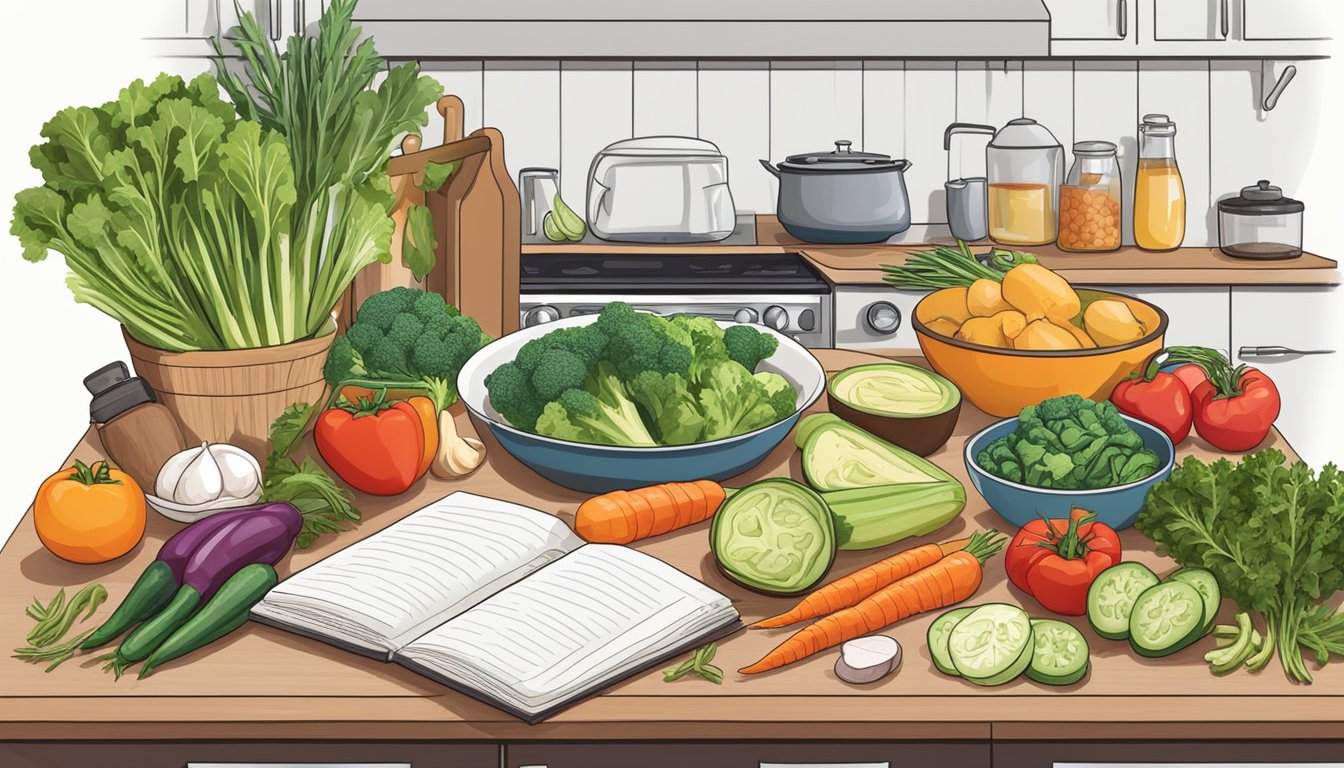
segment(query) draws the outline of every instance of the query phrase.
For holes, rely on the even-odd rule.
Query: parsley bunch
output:
[[[1223,592],[1245,610],[1261,614],[1267,626],[1267,642],[1277,645],[1279,659],[1289,679],[1310,684],[1312,677],[1302,657],[1305,651],[1321,667],[1333,656],[1344,656],[1344,615],[1322,604],[1344,587],[1344,478],[1332,463],[1316,473],[1301,460],[1287,467],[1283,452],[1267,448],[1235,464],[1223,458],[1209,465],[1191,456],[1151,492],[1135,526],[1157,543],[1158,549],[1183,565],[1207,568],[1215,575]]]

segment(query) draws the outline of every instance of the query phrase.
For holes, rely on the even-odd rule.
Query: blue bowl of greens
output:
[[[458,394],[479,428],[482,424],[508,453],[549,481],[574,490],[595,493],[632,489],[658,483],[707,479],[721,481],[753,468],[787,437],[803,410],[816,401],[825,388],[825,373],[817,359],[795,340],[762,326],[750,326],[752,333],[730,330],[738,325],[700,318],[678,321],[694,330],[692,366],[704,363],[706,347],[717,348],[723,335],[739,357],[751,353],[735,346],[742,341],[759,343],[768,355],[752,364],[751,372],[724,370],[695,376],[703,383],[682,391],[660,389],[656,381],[638,379],[631,362],[615,372],[615,366],[633,355],[621,354],[600,366],[610,379],[620,378],[625,383],[606,392],[593,386],[598,366],[594,364],[580,389],[593,390],[603,408],[590,418],[557,419],[558,407],[549,401],[550,412],[524,428],[514,421],[531,421],[536,415],[517,412],[523,406],[516,390],[512,402],[501,399],[504,379],[493,378],[506,365],[516,366],[527,344],[557,331],[589,327],[600,321],[598,314],[560,320],[511,333],[483,347],[463,367],[457,380]],[[600,444],[596,440],[627,439],[635,432],[646,445]],[[553,356],[550,365],[537,365],[533,370],[557,371],[563,356]],[[554,399],[556,403],[588,399],[563,395]],[[709,403],[732,408],[722,412]],[[513,418],[501,414],[501,403]],[[704,426],[688,427],[701,419]]]
[[[1169,438],[1158,428],[1119,413],[1110,402],[1099,403],[1071,395],[1025,408],[1019,416],[997,422],[970,438],[965,445],[965,462],[971,482],[992,509],[1016,527],[1042,517],[1067,518],[1075,507],[1096,513],[1098,521],[1118,530],[1133,525],[1151,488],[1172,474],[1175,450]]]

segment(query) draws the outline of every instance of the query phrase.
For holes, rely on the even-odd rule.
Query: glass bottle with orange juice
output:
[[[1136,173],[1133,218],[1135,243],[1144,250],[1170,250],[1179,247],[1184,239],[1186,219],[1186,206],[1184,189],[1174,150],[1175,125],[1166,115],[1150,114],[1144,116],[1139,131],[1139,159]]]

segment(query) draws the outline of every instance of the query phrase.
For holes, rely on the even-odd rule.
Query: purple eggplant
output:
[[[78,646],[84,650],[96,648],[111,642],[167,605],[181,586],[188,561],[201,544],[226,525],[251,516],[267,505],[252,505],[219,513],[190,524],[172,536],[162,545],[154,562],[149,565],[111,616]]]
[[[199,607],[210,600],[228,578],[247,565],[257,563],[273,565],[288,552],[302,526],[302,516],[294,505],[284,502],[274,502],[248,508],[249,513],[226,522],[200,540],[183,568],[181,586],[168,604],[134,630],[108,658],[107,667],[119,676],[127,666],[146,658],[169,636],[192,616]]]

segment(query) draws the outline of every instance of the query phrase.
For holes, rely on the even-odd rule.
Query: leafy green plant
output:
[[[271,450],[266,458],[262,498],[264,502],[281,501],[292,503],[303,516],[303,526],[296,539],[297,549],[305,549],[320,535],[345,531],[347,524],[358,523],[362,517],[353,504],[350,492],[341,487],[319,463],[310,457],[298,459],[294,456],[316,408],[312,403],[294,403],[287,407],[271,426],[269,436]]]
[[[74,297],[117,319],[141,342],[170,351],[250,348],[283,344],[318,334],[353,277],[368,264],[390,259],[392,192],[383,168],[397,136],[426,124],[425,109],[441,94],[441,86],[409,65],[396,67],[375,91],[369,87],[385,64],[350,22],[355,0],[333,0],[314,37],[291,37],[283,57],[249,13],[241,15],[240,37],[229,41],[247,63],[242,77],[220,65],[220,80],[205,74],[189,82],[163,74],[148,84],[138,79],[103,106],[65,108],[48,122],[30,156],[45,183],[17,194],[11,230],[21,241],[25,258],[36,263],[53,251],[64,254]],[[221,84],[235,103],[219,98]]]
[[[1333,656],[1344,656],[1344,615],[1323,604],[1344,587],[1344,478],[1333,464],[1316,473],[1302,461],[1286,466],[1284,453],[1268,448],[1234,463],[1224,459],[1209,464],[1190,456],[1151,491],[1135,527],[1156,542],[1159,550],[1183,565],[1207,568],[1216,578],[1222,591],[1244,610],[1259,613],[1266,623],[1263,663],[1276,648],[1288,679],[1308,683],[1313,679],[1302,658],[1305,651],[1321,666]]]

